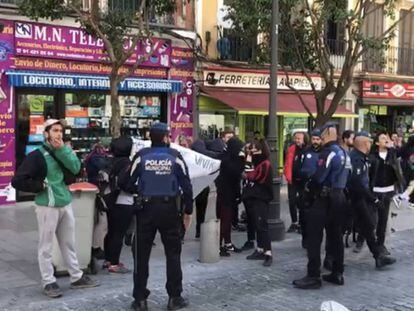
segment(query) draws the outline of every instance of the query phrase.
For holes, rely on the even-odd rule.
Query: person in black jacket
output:
[[[348,187],[351,200],[359,225],[360,232],[367,242],[369,248],[375,259],[376,268],[380,268],[395,263],[396,259],[387,255],[385,250],[377,243],[375,235],[375,227],[374,216],[376,212],[375,210],[381,207],[381,201],[370,188],[369,169],[369,160],[368,156],[371,146],[371,142],[369,134],[365,132],[361,132],[356,135],[354,145],[355,143],[355,148],[351,151],[352,173],[348,183]]]
[[[114,157],[109,173],[111,189],[114,193],[114,203],[109,205],[108,214],[108,232],[104,243],[105,257],[106,261],[104,265],[110,273],[127,273],[131,270],[128,269],[119,261],[122,248],[123,241],[134,214],[133,199],[132,195],[119,189],[118,180],[122,174],[126,172],[129,168],[131,163],[129,156],[130,156],[133,142],[131,138],[126,136],[121,136],[111,142],[110,150]]]
[[[232,244],[231,237],[231,229],[233,214],[240,201],[241,176],[244,169],[244,161],[243,142],[236,138],[231,138],[227,144],[227,149],[224,153],[220,167],[220,173],[216,181],[217,191],[217,210],[220,221],[220,242],[222,246],[220,250],[220,256],[230,256],[229,251],[238,252],[242,252]],[[224,245],[222,244],[224,240]]]
[[[256,233],[257,235],[257,249],[245,259],[252,260],[263,260],[263,266],[271,266],[273,260],[271,246],[271,242],[269,234],[268,225],[269,202],[273,199],[272,184],[272,167],[269,158],[270,152],[268,146],[264,140],[260,139],[259,141],[254,141],[250,150],[254,169],[246,173],[243,173],[243,177],[247,182],[243,190],[243,200],[246,202],[254,216]]]
[[[377,243],[381,250],[388,254],[390,253],[385,246],[385,239],[386,231],[389,215],[391,199],[397,191],[401,192],[404,183],[400,160],[397,156],[397,152],[395,148],[392,147],[392,143],[387,133],[383,132],[379,132],[375,138],[374,142],[376,146],[369,158],[370,162],[370,187],[373,191],[374,195],[379,199],[380,203],[377,212],[377,218],[376,231]],[[354,252],[358,252],[361,250],[363,243],[363,239],[358,239]]]

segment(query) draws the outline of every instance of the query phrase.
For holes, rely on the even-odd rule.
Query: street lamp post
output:
[[[272,185],[273,195],[273,199],[270,203],[269,217],[268,221],[270,237],[272,241],[282,241],[285,237],[285,227],[283,222],[280,218],[280,189],[281,179],[278,172],[278,148],[277,113],[277,85],[278,63],[278,41],[279,5],[278,0],[272,0],[271,49],[271,60],[270,83],[269,113],[268,126],[268,134],[267,139],[270,149],[270,159],[273,166],[274,176]]]

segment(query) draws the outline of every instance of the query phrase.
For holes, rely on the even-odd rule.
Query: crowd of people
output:
[[[339,140],[336,125],[329,123],[319,129],[315,129],[311,132],[310,143],[306,132],[296,132],[293,136],[293,143],[287,148],[284,174],[288,183],[288,193],[291,222],[288,232],[302,233],[302,247],[306,249],[308,257],[307,275],[301,279],[292,281],[295,287],[303,289],[318,288],[322,285],[321,274],[321,256],[320,251],[325,229],[325,258],[322,266],[332,273],[322,275],[322,280],[338,285],[344,285],[344,235],[348,235],[352,232],[356,234],[354,252],[359,254],[365,241],[374,258],[376,268],[380,269],[397,262],[386,246],[386,235],[392,199],[398,206],[402,200],[411,200],[413,189],[412,176],[414,148],[414,137],[410,137],[406,144],[396,133],[390,135],[386,132],[376,132],[373,138],[367,131],[354,132],[346,129]]]
[[[365,241],[374,258],[376,267],[381,268],[396,263],[385,243],[391,200],[398,204],[403,200],[412,200],[414,190],[414,135],[405,144],[398,135],[377,132],[373,140],[368,132],[344,131],[339,140],[336,124],[329,123],[308,133],[301,131],[295,132],[285,151],[284,175],[288,185],[288,195],[291,224],[286,232],[302,234],[302,247],[307,250],[308,262],[306,276],[293,282],[294,286],[301,289],[320,288],[323,281],[339,285],[344,285],[344,235],[355,232],[355,252],[360,252]],[[167,291],[169,295],[168,308],[173,311],[187,306],[188,302],[182,296],[182,276],[180,258],[182,243],[190,222],[194,201],[197,215],[195,238],[199,238],[201,225],[204,221],[211,187],[204,188],[194,199],[187,166],[180,153],[170,146],[169,127],[162,123],[155,123],[150,131],[151,147],[139,151],[131,158],[133,139],[126,136],[113,139],[108,149],[98,143],[84,161],[88,181],[98,187],[92,255],[103,260],[103,268],[110,273],[127,273],[134,270],[133,310],[147,310],[147,299],[150,293],[147,287],[148,263],[156,232],[160,232],[167,259]],[[251,250],[246,260],[260,260],[266,268],[273,264],[272,248],[268,225],[269,205],[273,198],[273,169],[268,145],[258,132],[245,144],[231,131],[224,131],[213,141],[200,138],[193,142],[184,137],[179,136],[176,143],[212,158],[221,160],[219,176],[215,181],[216,193],[216,215],[220,222],[220,257]],[[80,270],[74,246],[74,222],[68,176],[79,174],[80,161],[63,140],[63,125],[60,120],[48,119],[45,124],[45,142],[42,147],[28,155],[16,173],[12,183],[16,189],[36,193],[35,203],[39,229],[39,243],[38,256],[44,292],[49,297],[60,297],[62,292],[53,275],[52,252],[53,237],[56,233],[63,258],[67,265],[73,289],[98,286],[97,282],[87,276]],[[247,236],[246,242],[239,248],[232,241],[232,230],[241,230],[239,206],[244,206]],[[120,260],[123,243],[132,247],[135,267],[126,267]],[[332,273],[321,276],[321,246],[325,235],[325,256],[323,267]]]

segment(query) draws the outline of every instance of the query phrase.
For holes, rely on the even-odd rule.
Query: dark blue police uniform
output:
[[[316,198],[314,203],[308,212],[306,222],[308,263],[307,268],[307,276],[292,283],[297,287],[305,289],[312,288],[318,288],[321,286],[320,273],[321,260],[320,255],[320,250],[323,237],[323,230],[326,229],[327,243],[331,244],[330,251],[333,256],[333,261],[332,274],[324,277],[325,280],[339,284],[343,284],[343,280],[342,276],[343,270],[344,251],[342,227],[345,210],[345,202],[344,189],[346,185],[350,168],[351,168],[349,158],[344,150],[340,148],[336,141],[331,141],[323,146],[319,157],[317,169],[309,184],[310,191],[315,193]],[[322,133],[335,125],[331,124],[327,124],[321,129]]]
[[[331,247],[330,252],[333,257],[333,263],[332,272],[342,274],[343,272],[344,249],[343,240],[343,221],[345,214],[345,198],[344,191],[350,169],[350,161],[345,151],[335,142],[331,142],[323,146],[320,156],[317,169],[311,181],[315,185],[314,189],[318,192],[318,196],[308,214],[307,224],[308,242],[308,276],[315,277],[319,277],[321,261],[320,256],[320,248],[323,236],[323,229],[326,228],[326,241]]]
[[[302,157],[301,175],[305,184],[310,180],[317,170],[320,152],[320,148],[315,148],[314,146],[310,146],[304,153]],[[302,197],[300,199],[299,221],[300,223],[302,238],[302,247],[305,248],[307,247],[306,242],[307,235],[306,230],[306,224],[307,214],[309,209],[312,205],[314,201],[313,194],[306,190],[306,186],[305,189],[302,193]],[[314,136],[318,133],[320,136],[320,131],[316,132],[315,129],[311,136]]]
[[[348,187],[350,197],[355,216],[358,224],[359,233],[367,240],[367,244],[374,257],[378,257],[379,249],[376,242],[376,238],[374,233],[376,228],[375,221],[375,205],[378,200],[370,189],[369,176],[369,159],[367,155],[356,149],[353,149],[350,154],[352,166],[352,172]]]
[[[192,214],[193,208],[192,188],[187,167],[181,155],[177,150],[169,148],[165,143],[153,143],[151,148],[146,148],[139,151],[134,158],[131,170],[131,176],[124,187],[127,191],[137,194],[141,202],[136,215],[137,225],[134,246],[134,260],[135,258],[133,296],[137,302],[146,300],[151,292],[147,289],[148,271],[148,266],[152,245],[157,231],[159,231],[165,251],[167,263],[167,279],[166,288],[170,298],[180,297],[182,290],[181,249],[180,231],[182,222],[180,218],[180,205],[177,198],[182,197],[185,214]],[[151,129],[151,133],[158,130],[164,131],[163,124],[157,125]]]

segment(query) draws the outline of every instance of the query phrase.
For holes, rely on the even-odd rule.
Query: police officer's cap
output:
[[[360,131],[356,133],[355,138],[358,137],[366,137],[371,139],[371,136],[369,132],[365,131]]]
[[[336,123],[332,122],[328,122],[322,126],[320,130],[321,132],[322,133],[329,128],[336,128]]]
[[[156,122],[158,123],[154,123],[150,129],[150,133],[155,133],[168,134],[170,132],[170,128],[166,123],[160,122]]]
[[[321,137],[321,130],[316,128],[311,132],[311,136],[314,137]]]

